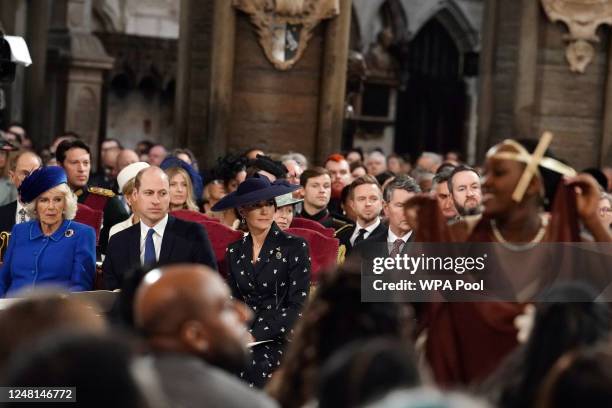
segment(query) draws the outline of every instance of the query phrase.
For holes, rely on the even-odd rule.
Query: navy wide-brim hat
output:
[[[18,190],[22,203],[29,203],[35,200],[41,194],[59,185],[67,182],[66,174],[62,167],[55,166],[51,166],[47,167],[42,167],[34,171],[24,179]]]
[[[193,188],[193,192],[196,200],[200,200],[202,196],[203,188],[203,184],[201,176],[198,173],[191,165],[184,161],[174,156],[169,156],[164,159],[160,165],[161,170],[166,170],[170,168],[176,167],[184,169],[188,174],[191,180]]]
[[[288,183],[278,183],[272,184],[268,178],[262,175],[256,175],[248,178],[238,186],[237,190],[223,197],[219,202],[212,207],[212,211],[221,211],[232,208],[236,208],[255,203],[272,199],[278,196],[292,192],[300,188],[300,185],[292,185]]]

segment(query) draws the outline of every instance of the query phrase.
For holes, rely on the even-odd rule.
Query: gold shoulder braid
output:
[[[111,190],[99,187],[90,187],[89,186],[88,191],[93,194],[100,195],[111,198],[115,196],[115,193]]]
[[[338,251],[337,259],[337,263],[338,265],[342,265],[344,263],[346,255],[346,246],[344,245],[340,245]]]
[[[348,223],[337,229],[334,234],[334,237],[337,237],[339,233],[347,229],[353,228],[355,226],[352,224],[348,224]]]

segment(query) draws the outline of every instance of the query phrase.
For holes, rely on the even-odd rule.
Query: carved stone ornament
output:
[[[541,0],[544,9],[550,21],[554,22],[561,21],[567,25],[570,32],[563,37],[569,43],[566,49],[566,57],[570,65],[570,70],[573,72],[583,73],[594,57],[595,51],[592,42],[597,43],[599,39],[596,34],[597,28],[602,24],[612,25],[612,0]]]
[[[251,21],[255,26],[259,37],[259,42],[268,60],[279,70],[289,70],[301,58],[312,35],[312,31],[321,20],[332,18],[340,13],[339,0],[233,0],[233,7],[248,14]]]

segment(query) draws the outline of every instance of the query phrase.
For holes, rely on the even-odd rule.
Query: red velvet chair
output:
[[[212,222],[216,222],[220,223],[220,220],[216,218],[208,216],[202,213],[190,210],[176,210],[169,213],[177,218],[188,221],[196,222],[200,223],[206,221]]]
[[[329,237],[311,229],[289,227],[284,232],[304,238],[308,242],[311,261],[311,279],[312,283],[316,283],[319,279],[320,272],[325,269],[336,265],[339,246],[339,241],[337,238]]]
[[[179,219],[200,223],[206,230],[210,240],[216,257],[219,270],[223,276],[227,276],[228,271],[225,259],[226,250],[229,244],[243,237],[243,233],[232,229],[224,225],[216,218],[210,217],[198,212],[187,210],[176,210],[169,213]]]
[[[315,221],[308,219],[297,217],[295,217],[291,223],[290,228],[297,228],[313,230],[320,233],[325,236],[333,238],[335,234],[334,228],[328,228]]]
[[[103,218],[103,212],[92,208],[84,204],[78,203],[78,207],[76,215],[74,221],[90,226],[95,229],[96,235],[96,244],[98,244]]]

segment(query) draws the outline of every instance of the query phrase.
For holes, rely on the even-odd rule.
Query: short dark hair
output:
[[[87,151],[87,153],[91,155],[90,149],[88,145],[82,141],[77,139],[78,140],[65,140],[59,144],[56,150],[56,158],[58,162],[63,165],[66,158],[66,152],[71,149],[75,148],[79,148],[83,149]]]
[[[448,182],[455,168],[455,166],[449,167],[451,166],[446,166],[441,170],[439,169],[435,175],[432,182],[432,189],[436,187],[439,184],[446,182]]]
[[[300,186],[305,187],[307,183],[308,179],[321,176],[323,175],[327,175],[331,178],[330,172],[326,169],[322,167],[314,167],[306,170],[301,174],[300,179]]]
[[[460,165],[456,167],[455,167],[451,173],[448,179],[448,188],[450,193],[454,192],[453,191],[452,183],[453,177],[457,174],[461,172],[465,172],[467,171],[474,172],[480,180],[480,174],[473,168],[467,165]]]
[[[420,193],[421,191],[420,187],[412,177],[405,175],[401,175],[395,177],[385,188],[383,196],[386,203],[390,201],[394,191],[399,189],[404,191],[416,193]]]
[[[354,197],[354,192],[355,188],[361,185],[370,184],[377,186],[382,196],[382,191],[381,187],[376,178],[370,175],[365,175],[357,178],[350,184],[350,190],[349,194],[351,199],[355,198]]]
[[[123,150],[123,147],[121,143],[118,139],[112,138],[107,138],[103,140],[102,139],[101,145],[106,142],[115,142],[117,145],[119,149]]]

